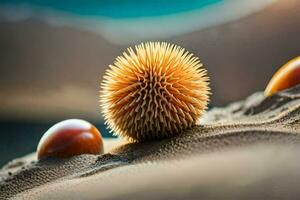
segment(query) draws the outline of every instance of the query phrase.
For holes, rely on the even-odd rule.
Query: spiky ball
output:
[[[183,129],[189,128],[197,122],[207,107],[209,96],[209,79],[205,70],[197,57],[180,47],[172,44],[156,42],[149,42],[135,46],[135,51],[131,48],[121,56],[117,57],[114,65],[110,65],[103,79],[101,86],[100,99],[102,111],[106,122],[111,130],[117,134],[133,141],[141,141],[165,138],[172,135],[180,133]]]

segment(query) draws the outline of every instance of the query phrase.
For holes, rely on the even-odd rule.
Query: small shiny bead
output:
[[[38,145],[37,152],[38,160],[47,157],[51,157],[64,158],[71,157],[75,155],[86,154],[100,154],[104,152],[102,137],[100,133],[97,128],[90,123],[86,121],[78,119],[70,119],[58,123],[51,127],[42,137]]]
[[[278,92],[292,87],[295,86],[300,83],[300,56],[293,59],[281,67],[274,75],[267,86],[264,92],[266,96],[270,96]]]

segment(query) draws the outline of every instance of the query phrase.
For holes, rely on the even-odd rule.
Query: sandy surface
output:
[[[196,199],[200,197],[207,199],[295,199],[300,195],[298,188],[300,182],[300,161],[299,157],[300,143],[300,86],[291,89],[267,98],[260,92],[252,95],[244,101],[233,103],[224,108],[216,108],[206,113],[201,125],[195,127],[178,136],[160,141],[147,142],[138,144],[112,144],[113,148],[103,155],[81,155],[66,159],[47,159],[36,162],[31,155],[15,160],[7,165],[1,170],[0,199],[10,198],[15,199]]]

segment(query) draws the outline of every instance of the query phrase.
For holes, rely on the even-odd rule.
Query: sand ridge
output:
[[[185,174],[189,177],[192,170],[197,171],[190,183],[182,187],[187,187],[188,191],[177,190],[174,194],[180,199],[186,196],[193,198],[205,193],[204,188],[211,188],[215,184],[207,185],[199,180],[205,173],[198,170],[204,158],[210,157],[211,168],[221,168],[213,165],[225,159],[232,162],[226,167],[234,167],[245,173],[241,175],[246,179],[256,173],[248,173],[242,169],[247,158],[254,159],[252,164],[255,169],[265,165],[269,167],[280,161],[289,162],[293,171],[287,174],[287,168],[274,169],[279,175],[280,179],[276,180],[276,176],[270,172],[258,174],[256,181],[257,185],[266,185],[266,187],[275,187],[279,180],[287,181],[294,177],[293,181],[300,184],[295,166],[300,165],[300,160],[295,158],[300,142],[300,86],[290,89],[267,98],[261,93],[256,93],[243,101],[234,103],[224,108],[215,108],[205,114],[202,123],[175,137],[159,141],[123,144],[117,146],[102,156],[88,155],[82,155],[67,159],[47,159],[37,162],[31,162],[30,158],[16,160],[19,164],[10,163],[1,170],[0,199],[7,199],[13,197],[17,199],[27,198],[42,199],[78,199],[82,198],[93,199],[123,199],[124,195],[130,199],[134,197],[142,199],[150,199],[152,194],[157,200],[161,197],[167,199],[173,195],[162,191],[170,187],[179,187],[177,182],[172,182],[164,172],[169,168],[179,172],[173,179],[187,182],[179,174]],[[147,172],[152,173],[157,165],[155,176],[160,176],[165,184],[153,191],[145,186],[158,181],[150,177],[149,182],[143,183],[140,190],[123,189],[127,185],[139,187],[139,183],[133,181],[148,178]],[[217,187],[222,182],[230,181],[216,173],[210,171],[210,175]],[[249,191],[242,191],[242,196],[253,195],[265,195],[269,193],[257,193],[259,188],[252,184]],[[113,189],[103,191],[94,186],[89,191],[89,185],[98,184],[105,188],[105,183],[119,187],[115,193]],[[297,190],[293,186],[277,194],[284,196],[289,192],[296,195]],[[190,168],[185,166],[185,163],[193,163]],[[121,187],[119,181],[122,180],[125,186]],[[177,161],[179,168],[173,169]],[[255,158],[259,165],[255,167]],[[237,178],[233,172],[231,178]],[[217,188],[221,190],[226,190],[226,188]],[[266,176],[268,181],[264,183]],[[104,196],[101,192],[107,192]],[[233,195],[237,194],[230,190]],[[131,180],[132,174],[135,178]],[[127,176],[127,183],[124,182]],[[264,163],[266,157],[268,161]],[[278,153],[281,157],[277,158]],[[286,156],[290,154],[294,156]]]

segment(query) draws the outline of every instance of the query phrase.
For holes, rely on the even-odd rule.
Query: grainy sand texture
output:
[[[224,108],[215,108],[207,112],[200,124],[175,137],[159,141],[146,142],[142,143],[113,144],[114,148],[110,149],[103,155],[81,155],[66,159],[46,159],[36,162],[32,155],[12,161],[1,169],[0,199],[142,199],[198,199],[199,197],[207,199],[296,199],[300,194],[298,187],[300,183],[300,161],[299,157],[300,143],[300,85],[291,89],[283,91],[270,97],[264,97],[262,92],[255,93],[243,101],[233,103]]]

